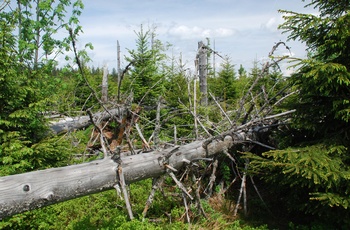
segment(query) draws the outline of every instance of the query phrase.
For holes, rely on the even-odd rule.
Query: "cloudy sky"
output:
[[[313,12],[312,8],[303,8],[306,3],[301,0],[199,0],[112,0],[95,1],[89,0],[84,2],[85,8],[80,20],[84,32],[80,37],[80,45],[91,42],[95,49],[88,52],[93,60],[92,66],[101,67],[106,64],[111,69],[116,67],[117,39],[120,43],[122,56],[128,55],[127,49],[134,49],[137,37],[134,31],[140,31],[141,23],[145,28],[156,27],[157,38],[163,42],[172,44],[172,49],[168,52],[178,58],[182,53],[183,61],[189,68],[193,67],[193,63],[196,55],[198,41],[209,38],[213,46],[215,40],[215,50],[223,56],[229,56],[238,69],[241,63],[248,71],[251,67],[254,60],[262,61],[268,54],[275,43],[279,41],[286,41],[286,35],[282,35],[280,30],[276,27],[283,22],[282,15],[276,11],[280,9],[292,10],[298,12]],[[293,55],[299,57],[305,57],[305,48],[300,42],[289,42]],[[122,66],[128,64],[122,61]],[[282,48],[281,53],[286,52]]]

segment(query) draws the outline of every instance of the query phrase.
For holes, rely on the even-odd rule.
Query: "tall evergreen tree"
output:
[[[350,99],[350,29],[350,4],[349,0],[337,1],[313,0],[308,6],[319,10],[319,14],[305,14],[283,10],[285,22],[279,27],[289,34],[289,39],[302,41],[308,46],[309,55],[307,59],[299,61],[296,65],[300,68],[289,80],[292,87],[299,92],[288,106],[298,109],[292,124],[286,135],[286,141],[281,147],[290,146],[283,150],[278,150],[265,153],[264,157],[252,156],[252,169],[258,171],[262,177],[271,183],[271,191],[285,202],[278,202],[279,207],[284,207],[301,220],[307,218],[310,224],[310,214],[315,217],[320,216],[319,220],[336,229],[348,229],[350,225],[350,217],[349,213],[350,201],[349,195],[350,191],[350,142],[349,137]],[[301,214],[300,211],[305,211],[308,215]]]
[[[247,72],[241,63],[240,66],[238,70],[238,76],[239,78],[244,77],[248,76],[247,75]]]
[[[56,55],[51,56],[55,51],[63,49],[67,45],[68,40],[60,41],[53,38],[58,29],[67,26],[76,26],[77,18],[81,11],[82,4],[80,0],[73,4],[69,0],[62,0],[57,2],[50,0],[40,1],[17,1],[17,10],[10,7],[4,8],[0,13],[0,129],[0,160],[2,164],[0,168],[0,174],[4,175],[18,173],[39,168],[52,166],[64,157],[64,153],[58,154],[58,142],[42,141],[47,134],[46,123],[43,113],[50,102],[48,98],[57,88],[57,79],[51,76],[54,66]],[[72,4],[74,13],[71,18],[66,17],[65,10]]]
[[[293,75],[291,80],[301,91],[299,95],[298,112],[300,118],[298,123],[311,129],[318,129],[318,134],[327,135],[331,132],[343,132],[348,133],[347,123],[350,117],[350,91],[349,87],[350,81],[349,71],[350,67],[350,32],[348,28],[350,24],[350,16],[349,12],[350,6],[349,1],[319,1],[313,1],[309,5],[319,9],[321,15],[303,14],[287,11],[280,11],[287,14],[285,17],[286,22],[279,27],[285,31],[290,33],[289,38],[295,40],[299,40],[303,42],[308,46],[309,58],[304,60],[297,64],[300,68],[297,74]]]
[[[218,76],[214,78],[212,76],[209,80],[208,83],[210,91],[213,92],[216,97],[221,101],[226,102],[224,103],[234,104],[233,101],[236,98],[237,94],[235,86],[236,78],[236,72],[234,66],[231,62],[229,58],[226,58],[222,64],[221,62],[221,68],[219,72],[218,71]]]
[[[155,31],[149,30],[145,32],[142,25],[140,31],[135,33],[137,34],[136,46],[137,46],[135,50],[129,50],[130,57],[127,57],[126,60],[133,63],[132,67],[129,73],[128,78],[124,80],[123,85],[123,90],[129,90],[133,91],[134,95],[134,100],[136,103],[140,103],[144,105],[155,105],[158,98],[163,88],[162,82],[164,79],[164,74],[161,73],[160,68],[161,61],[165,59],[165,55],[161,52],[165,49],[164,48],[163,44],[155,38]]]

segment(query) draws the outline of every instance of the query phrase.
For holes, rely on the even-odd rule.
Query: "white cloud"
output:
[[[274,32],[278,31],[278,26],[284,22],[283,16],[285,15],[277,15],[273,17],[269,17],[267,21],[264,21],[266,22],[262,24],[262,28],[264,28],[272,32]]]
[[[235,33],[233,29],[223,28],[217,28],[219,29],[215,29],[215,31],[214,36],[217,37],[228,37],[234,35]]]
[[[134,31],[133,33],[134,28],[125,26],[124,25],[108,24],[103,25],[103,26],[95,24],[91,24],[88,26],[83,27],[83,36],[86,37],[102,38],[105,37],[121,37],[134,36]]]
[[[175,26],[169,29],[168,34],[174,36],[179,37],[183,39],[196,37],[201,35],[201,34],[203,30],[202,28],[194,26],[195,27],[190,27],[183,25],[177,25],[179,26]]]
[[[270,18],[266,24],[266,28],[268,28],[270,30],[275,30],[277,29],[277,25],[279,25],[275,22],[277,21],[275,17],[271,17],[273,18]]]
[[[102,2],[92,1],[85,1],[86,8],[81,19],[84,33],[81,37],[82,45],[91,41],[95,48],[91,53],[95,66],[106,61],[115,62],[116,43],[118,39],[123,53],[127,54],[126,48],[131,49],[135,48],[137,37],[133,31],[139,31],[142,23],[146,30],[150,24],[155,24],[157,36],[163,43],[168,42],[173,45],[172,50],[175,56],[182,54],[183,60],[192,65],[197,49],[197,42],[207,37],[215,41],[215,49],[223,55],[230,56],[235,64],[242,64],[249,67],[254,59],[266,55],[276,42],[286,40],[286,35],[281,35],[276,27],[283,22],[282,15],[277,13],[277,9],[289,9],[298,12],[302,9],[304,2],[268,0],[264,1],[258,0],[240,1],[236,0],[207,0],[201,1],[197,0],[189,1],[179,0],[175,1],[153,0],[136,1],[106,0]],[[300,56],[306,50],[296,42],[292,43],[288,42],[296,56]]]
[[[174,36],[179,38],[182,39],[193,39],[195,38],[200,39],[208,37],[208,38],[215,37],[228,37],[233,35],[234,34],[234,30],[227,28],[218,28],[214,29],[210,28],[204,28],[197,26],[192,26],[180,25],[176,25],[174,26],[169,28],[168,33],[170,36]]]

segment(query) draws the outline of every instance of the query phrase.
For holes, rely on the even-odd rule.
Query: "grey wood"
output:
[[[0,219],[19,213],[82,196],[114,188],[118,181],[117,172],[118,164],[110,157],[103,159],[81,164],[30,172],[22,174],[0,177]],[[241,140],[233,140],[231,134],[222,140],[213,140],[208,144],[206,149],[202,146],[205,141],[198,141],[185,145],[160,151],[156,151],[134,155],[130,155],[126,154],[121,157],[121,165],[123,169],[124,177],[127,184],[153,177],[158,177],[166,172],[165,164],[171,165],[174,168],[179,169],[185,165],[187,161],[193,161],[197,159],[211,157],[231,147],[237,141],[242,141],[246,136],[245,135],[233,135]]]

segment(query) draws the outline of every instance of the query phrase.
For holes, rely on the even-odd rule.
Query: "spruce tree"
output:
[[[81,1],[72,2],[67,0],[55,1],[17,1],[17,9],[10,5],[0,10],[0,160],[1,164],[0,175],[14,174],[36,169],[60,165],[67,156],[67,152],[62,151],[65,147],[60,140],[45,139],[48,135],[47,122],[43,114],[53,102],[50,98],[57,88],[59,80],[51,74],[55,70],[56,56],[65,48],[69,49],[67,39],[58,40],[53,38],[59,29],[63,29],[67,26],[77,26],[76,32],[80,32],[80,27],[76,25],[78,16],[81,12],[82,5]],[[69,7],[73,7],[73,13],[71,18],[66,17],[65,10]]]
[[[221,63],[221,68],[219,72],[217,77],[212,77],[208,79],[210,91],[214,93],[214,94],[219,100],[220,101],[224,102],[224,106],[226,110],[226,104],[234,104],[234,99],[236,98],[237,94],[235,86],[236,78],[236,72],[234,66],[231,62],[229,58],[226,58],[222,64]]]
[[[284,32],[289,34],[289,40],[299,40],[307,45],[309,54],[308,58],[298,61],[293,65],[299,69],[289,79],[290,87],[294,88],[298,93],[288,105],[292,109],[296,108],[296,113],[289,128],[279,135],[285,137],[279,146],[285,149],[268,152],[260,156],[250,154],[252,171],[256,172],[269,183],[271,191],[279,200],[276,204],[280,208],[284,207],[299,221],[308,219],[311,224],[310,215],[314,216],[314,221],[318,217],[321,222],[337,229],[348,229],[350,225],[350,217],[348,209],[350,205],[350,156],[349,145],[350,92],[349,88],[350,80],[350,30],[350,5],[349,1],[334,1],[314,0],[306,7],[313,7],[319,10],[319,14],[305,14],[284,10],[279,11],[284,14],[285,21],[280,27]]]
[[[123,82],[122,90],[126,91],[128,90],[133,92],[135,102],[144,105],[155,105],[163,89],[163,84],[164,76],[161,72],[160,64],[165,59],[165,55],[162,52],[164,48],[163,44],[155,38],[155,31],[149,30],[145,31],[142,25],[140,31],[136,33],[137,37],[136,44],[136,49],[129,50],[130,57],[127,57],[126,60],[133,63],[132,67],[129,72],[127,78]]]

